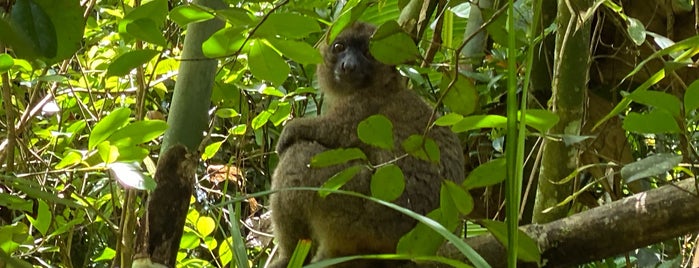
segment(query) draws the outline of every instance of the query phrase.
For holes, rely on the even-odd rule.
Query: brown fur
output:
[[[313,118],[299,118],[290,121],[285,127],[277,147],[280,155],[280,161],[272,179],[272,189],[277,190],[293,187],[319,187],[330,177],[352,165],[351,163],[318,169],[308,167],[311,158],[318,153],[331,149],[346,147],[357,147],[363,150],[373,165],[393,160],[404,154],[401,144],[410,135],[423,133],[427,126],[432,109],[415,93],[406,89],[400,76],[394,67],[379,62],[369,55],[368,42],[376,28],[368,24],[356,23],[344,30],[330,46],[324,45],[320,49],[325,59],[317,71],[320,87],[331,100],[326,114]],[[279,255],[272,267],[285,267],[299,239],[311,239],[313,243],[309,261],[313,262],[326,259],[352,255],[393,253],[400,238],[415,226],[416,221],[398,212],[370,201],[345,195],[332,194],[324,199],[312,191],[282,191],[272,195],[271,203],[275,233],[279,246]],[[441,162],[437,164],[411,157],[402,158],[396,162],[404,173],[406,185],[403,195],[393,202],[423,215],[439,207],[440,184],[443,179],[461,182],[464,177],[464,159],[458,138],[448,128],[434,127],[427,135],[439,144]],[[365,144],[357,138],[357,124],[375,113],[383,115],[392,121],[395,141],[395,151],[382,150]],[[371,171],[364,168],[341,189],[370,195]],[[409,262],[362,260],[339,264],[334,267],[408,267],[415,264]],[[336,43],[344,44],[344,50],[332,49]]]

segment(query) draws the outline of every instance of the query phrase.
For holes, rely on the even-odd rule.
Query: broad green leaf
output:
[[[372,176],[370,186],[371,195],[376,198],[390,202],[400,197],[405,189],[405,179],[401,169],[397,166],[393,164],[389,164],[381,167],[376,170]]]
[[[449,113],[445,115],[438,118],[434,123],[435,125],[440,126],[453,126],[464,118],[462,115],[455,113]]]
[[[448,180],[443,181],[449,196],[452,200],[459,212],[464,215],[468,215],[472,211],[474,207],[474,201],[472,197],[469,192],[460,186],[453,182]]]
[[[115,76],[124,76],[130,73],[133,69],[142,65],[148,62],[154,57],[160,53],[158,51],[145,49],[146,50],[137,50],[131,51],[121,55],[112,62],[107,69],[106,77]]]
[[[418,48],[409,35],[401,30],[396,21],[391,20],[380,26],[370,41],[369,48],[372,56],[383,63],[394,65],[405,63],[416,59],[419,54]]]
[[[16,27],[3,18],[0,18],[0,40],[3,40],[4,45],[11,47],[13,51],[18,58],[22,58],[30,60],[33,60],[40,56],[38,49],[36,45],[26,33],[20,27]]]
[[[649,134],[662,133],[679,133],[680,129],[677,123],[671,114],[665,111],[656,109],[644,114],[633,112],[629,113],[624,120],[622,125],[625,130],[638,133],[645,133]]]
[[[245,124],[239,124],[229,129],[229,133],[233,135],[244,135],[247,131],[247,125]]]
[[[665,174],[668,171],[679,165],[682,160],[682,156],[669,153],[657,153],[635,162],[625,165],[621,170],[621,175],[624,179],[626,183],[630,183],[639,179],[654,176]]]
[[[527,109],[525,117],[526,119],[526,125],[533,127],[541,133],[545,133],[555,125],[559,121],[559,117],[551,111],[539,109]],[[521,113],[518,112],[518,116],[521,116]]]
[[[12,57],[8,54],[4,53],[0,53],[0,74],[1,74],[7,71],[14,65],[14,61]]]
[[[184,5],[178,6],[172,9],[169,14],[169,18],[176,23],[181,27],[184,28],[190,23],[205,21],[214,18],[214,15],[208,12],[198,5],[193,4]]]
[[[232,243],[232,239],[231,237],[227,237],[221,244],[218,249],[218,255],[220,259],[222,267],[223,266],[227,266],[233,259],[233,252],[230,246]]]
[[[628,98],[635,102],[665,110],[678,119],[680,115],[681,104],[680,100],[676,97],[670,94],[664,92],[656,91],[646,90],[644,91],[635,91],[628,95]]]
[[[271,38],[266,40],[273,45],[277,49],[285,56],[299,63],[304,64],[314,64],[321,63],[323,59],[319,51],[307,43],[305,42],[290,40],[286,40],[275,38]]]
[[[215,155],[219,150],[223,142],[224,141],[220,141],[218,142],[214,142],[206,146],[204,152],[201,156],[202,160],[206,161],[214,157]]]
[[[685,93],[684,100],[684,104],[685,114],[688,114],[699,107],[699,80],[696,80],[690,84],[687,89]]]
[[[311,168],[320,168],[340,164],[346,163],[353,160],[366,160],[367,158],[365,154],[361,150],[357,148],[341,148],[337,149],[329,150],[319,153],[312,157],[310,164]]]
[[[458,133],[476,129],[487,128],[506,128],[507,118],[502,116],[496,115],[475,115],[465,117],[459,122],[452,126],[452,131]]]
[[[226,27],[219,30],[207,39],[202,45],[202,51],[205,56],[211,58],[230,56],[237,52],[244,44],[245,37],[243,33],[243,29],[238,27]]]
[[[4,225],[0,226],[0,250],[1,250],[8,254],[12,254],[19,249],[20,245],[24,244],[28,242],[31,243],[31,240],[27,241],[27,239],[31,239],[29,235],[29,229],[27,225],[22,222],[16,222],[16,223]],[[21,267],[32,267],[31,265]],[[30,206],[30,212],[31,210],[31,203]]]
[[[642,45],[645,40],[646,36],[646,31],[644,26],[643,23],[638,20],[634,18],[629,17],[627,20],[627,32],[632,40],[636,46],[638,46]]]
[[[118,147],[131,146],[149,142],[159,137],[164,133],[168,126],[166,122],[161,120],[148,120],[144,121],[138,121],[127,125],[119,129],[108,138],[111,144]]]
[[[522,230],[518,229],[518,243],[517,245],[519,254],[517,256],[518,259],[527,262],[533,262],[537,263],[541,261],[541,254],[539,250],[538,245],[535,240],[530,237],[525,233]],[[507,245],[507,225],[503,222],[488,220],[483,220],[478,222],[488,229],[493,236],[504,245]]]
[[[470,172],[466,179],[462,184],[464,188],[468,190],[470,189],[489,186],[494,185],[501,182],[505,180],[506,176],[506,169],[505,164],[506,162],[504,158],[497,158],[499,159],[492,160],[484,164],[480,165]]]
[[[127,188],[131,188],[141,190],[151,190],[155,189],[156,183],[153,179],[149,177],[144,175],[140,168],[136,163],[130,162],[118,162],[109,164],[109,168],[112,173],[113,177],[123,186]]]
[[[415,227],[401,238],[398,243],[396,251],[400,254],[407,254],[416,256],[433,255],[435,254],[444,241],[444,237],[440,236],[432,229],[425,224],[419,222]],[[436,209],[427,214],[426,217],[438,223],[442,221],[442,213],[440,209]]]
[[[394,148],[393,131],[393,126],[390,120],[384,116],[377,114],[378,115],[373,115],[363,120],[358,124],[357,133],[360,140],[365,143],[382,149],[391,150]]]
[[[405,151],[412,156],[423,160],[428,161],[435,163],[440,163],[440,154],[439,147],[433,139],[429,138],[425,138],[424,136],[415,134],[417,135],[410,135],[407,139],[403,141],[402,146]]]
[[[202,237],[206,237],[210,235],[214,231],[216,227],[216,223],[214,219],[210,217],[206,216],[203,216],[198,219],[196,226],[197,230]]]
[[[204,237],[204,245],[205,245],[207,249],[212,250],[217,248],[218,246],[218,242],[214,236],[206,236],[208,237]]]
[[[235,109],[229,108],[221,108],[216,111],[216,116],[220,118],[230,118],[235,117],[240,115]]]
[[[281,98],[284,97],[284,93],[274,87],[268,87],[270,86],[262,88],[259,92],[261,93],[261,94],[269,96],[273,96]]]
[[[97,146],[97,150],[103,162],[108,164],[111,163],[115,162],[119,157],[119,151],[118,147],[111,145],[109,141],[104,141]]]
[[[117,161],[128,162],[141,162],[147,157],[149,153],[148,149],[136,146],[130,146],[126,147],[118,147],[119,152],[119,156]]]
[[[325,182],[320,188],[335,190],[339,189],[355,176],[363,167],[360,165],[356,165],[347,168],[341,171],[334,175]],[[332,192],[320,190],[318,192],[319,196],[324,198]]]
[[[54,23],[51,19],[42,5],[32,0],[17,0],[11,10],[11,14],[10,18],[14,26],[18,28],[19,32],[24,34],[25,38],[29,39],[40,55],[46,58],[52,58],[57,55],[58,39]]]
[[[113,249],[109,247],[105,247],[102,251],[94,260],[96,262],[105,261],[109,261],[113,259],[116,255],[116,251]]]
[[[225,18],[228,23],[235,27],[242,27],[251,25],[255,21],[253,20],[254,16],[252,16],[250,12],[241,8],[237,8],[231,7],[224,9],[216,10],[216,14]]]
[[[279,102],[274,112],[270,118],[269,119],[271,123],[275,126],[279,126],[282,123],[289,118],[289,116],[291,113],[291,105],[287,102]]]
[[[251,123],[254,130],[256,130],[260,128],[266,124],[269,120],[273,113],[267,110],[265,110],[261,112],[261,113],[254,117]]]
[[[200,238],[192,231],[185,231],[182,236],[180,241],[180,245],[179,248],[182,249],[194,249],[198,247],[199,246]]]
[[[126,33],[126,25],[134,21],[141,19],[149,19],[156,23],[157,28],[162,28],[164,25],[166,17],[168,13],[168,4],[167,0],[153,0],[135,8],[128,13],[124,16],[123,20],[119,22],[118,28],[120,34]]]
[[[88,145],[88,148],[91,150],[95,148],[95,146],[105,140],[120,128],[128,124],[131,111],[129,108],[123,107],[112,111],[110,114],[103,118],[95,125],[90,134]]]
[[[255,35],[268,37],[281,36],[293,39],[297,39],[307,37],[309,34],[322,31],[319,24],[315,19],[294,13],[273,13],[262,23],[255,33]]]
[[[60,204],[72,208],[84,208],[86,207],[74,201],[73,199],[60,197],[56,194],[59,191],[49,186],[43,186],[31,181],[28,181],[24,178],[15,179],[7,177],[5,177],[4,180],[5,185],[10,185],[17,190],[27,194],[27,196],[45,201],[54,204]]]
[[[456,80],[450,89],[449,86],[453,79],[453,73],[444,71],[440,90],[446,94],[443,98],[443,103],[453,112],[463,115],[468,115],[473,113],[479,104],[478,97],[478,93],[475,86],[469,79],[462,75],[458,75]]]
[[[162,47],[167,46],[167,41],[163,35],[162,31],[161,31],[153,20],[147,18],[143,18],[131,22],[126,25],[126,31],[130,34],[139,39]]]
[[[6,193],[0,193],[0,206],[5,207],[10,210],[17,210],[25,212],[32,212],[33,204],[32,200],[27,200],[23,198],[13,195]]]
[[[39,231],[43,235],[47,235],[47,233],[53,217],[51,211],[50,211],[47,203],[43,200],[37,200],[34,202],[38,202],[38,207],[37,214],[36,218],[28,214],[26,215],[29,220],[34,228]]]
[[[53,168],[58,169],[62,169],[64,168],[73,166],[78,164],[82,162],[82,154],[76,151],[70,150],[66,152],[65,152],[61,161]]]
[[[289,66],[276,51],[270,47],[261,40],[254,40],[251,45],[249,56],[249,67],[252,74],[262,79],[269,81],[275,85],[281,85],[286,79],[289,74],[290,69]]]

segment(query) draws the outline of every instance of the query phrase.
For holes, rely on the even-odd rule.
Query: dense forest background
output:
[[[275,248],[267,210],[270,177],[279,159],[273,148],[287,119],[319,115],[325,98],[317,89],[314,66],[323,59],[315,47],[356,19],[379,25],[380,33],[372,38],[371,54],[379,60],[398,66],[408,85],[443,115],[435,124],[449,127],[461,137],[469,173],[465,184],[445,187],[441,212],[464,219],[465,242],[450,240],[457,250],[438,249],[446,236],[432,236],[398,254],[461,266],[467,258],[474,266],[483,266],[470,250],[471,246],[495,267],[489,254],[549,266],[578,265],[585,267],[699,267],[697,185],[694,181],[699,137],[699,89],[695,57],[699,50],[697,2],[688,0],[611,0],[335,1],[314,0],[266,1],[202,0],[198,1],[138,0],[0,0],[0,75],[1,79],[0,139],[0,267],[131,267],[135,257],[144,257],[146,215],[178,216],[147,204],[159,187],[180,176],[194,181],[181,192],[169,192],[183,207],[182,220],[172,256],[177,267],[264,267]],[[182,158],[172,157],[173,163],[161,161],[173,145],[183,145]],[[501,242],[479,244],[470,240],[488,237]],[[522,233],[511,232],[518,225],[526,225]],[[391,184],[377,187],[390,192]]]

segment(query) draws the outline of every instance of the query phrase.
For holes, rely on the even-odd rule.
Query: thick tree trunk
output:
[[[557,137],[564,135],[580,135],[582,124],[584,101],[590,61],[590,21],[582,21],[582,12],[586,10],[592,2],[588,0],[571,2],[560,0],[558,4],[558,30],[556,34],[556,47],[554,63],[554,75],[552,83],[553,96],[552,103],[553,112],[559,116],[560,120],[547,134]],[[568,213],[568,206],[556,207],[544,214],[544,210],[555,206],[572,194],[574,186],[572,183],[560,184],[555,183],[572,173],[577,167],[578,151],[574,145],[567,145],[561,140],[553,140],[547,139],[544,144],[544,150],[534,208],[533,223],[544,223],[565,217]]]
[[[542,253],[543,263],[548,267],[568,267],[620,254],[668,239],[699,230],[699,198],[695,179],[688,179],[678,183],[641,193],[546,224],[533,224],[520,227],[537,242]],[[506,267],[505,248],[491,235],[484,235],[465,240],[494,267]],[[465,260],[454,246],[446,245],[441,250],[441,254],[450,258]]]

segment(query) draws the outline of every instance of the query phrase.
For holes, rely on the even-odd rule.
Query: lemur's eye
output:
[[[344,51],[346,47],[345,46],[343,43],[334,43],[332,46],[332,52],[334,53],[338,53]]]

